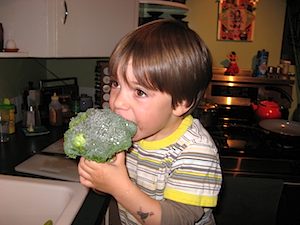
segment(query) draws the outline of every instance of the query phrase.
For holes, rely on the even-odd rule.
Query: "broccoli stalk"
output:
[[[69,128],[64,135],[64,151],[67,156],[71,158],[75,158],[78,156],[82,156],[87,159],[99,162],[105,162],[110,160],[118,152],[127,150],[132,144],[132,138],[136,132],[136,126],[133,122],[125,120],[125,119],[108,109],[89,109],[85,112],[80,112],[77,116],[72,118],[69,124]]]

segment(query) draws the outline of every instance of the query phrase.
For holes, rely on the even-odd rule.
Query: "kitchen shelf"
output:
[[[188,11],[188,7],[184,4],[176,2],[167,1],[159,0],[139,0],[139,3],[146,4],[150,6],[148,7],[156,7],[154,6],[160,7],[164,6],[165,9],[175,9],[173,8],[181,9],[185,11]]]
[[[139,25],[143,24],[150,21],[162,18],[185,18],[186,14],[188,10],[188,7],[184,4],[176,2],[159,0],[139,0]],[[154,15],[157,14],[157,16]]]
[[[28,52],[0,52],[0,58],[20,58],[29,57],[29,56]]]

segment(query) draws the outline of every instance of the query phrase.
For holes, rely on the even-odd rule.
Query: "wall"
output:
[[[260,0],[257,5],[254,35],[254,40],[250,42],[218,41],[217,38],[218,1],[216,0],[188,0],[187,5],[189,9],[187,16],[187,21],[189,21],[189,27],[196,31],[202,38],[204,40],[211,51],[213,58],[213,67],[222,67],[224,66],[220,63],[225,60],[229,52],[234,51],[238,54],[238,64],[241,70],[253,70],[253,62],[258,50],[265,49],[269,52],[269,58],[268,65],[272,66],[276,66],[280,64],[280,58],[282,41],[286,6],[286,0]],[[294,111],[300,98],[295,86],[294,84],[293,93],[293,98],[294,100],[291,107],[290,112]],[[295,68],[291,66],[290,72],[295,72]]]
[[[39,81],[41,79],[46,79],[46,74],[42,66],[37,63],[36,59],[31,59],[1,58],[0,61],[0,100],[5,97],[11,98],[20,95],[22,95],[24,88],[28,86],[28,81],[33,81],[35,87],[38,87]],[[44,60],[38,60],[43,66],[47,62]]]
[[[257,6],[256,13],[256,17],[254,35],[254,41],[250,42],[217,41],[218,0],[188,0],[187,3],[189,10],[187,18],[190,27],[196,31],[204,40],[212,52],[215,67],[223,67],[221,63],[226,57],[227,54],[231,51],[235,51],[238,56],[238,64],[241,69],[252,69],[252,63],[253,57],[255,57],[258,50],[265,49],[269,52],[269,65],[278,66],[280,59],[281,45],[284,23],[285,10],[286,4],[285,0],[260,0]]]
[[[97,59],[93,59],[87,58],[89,59],[48,59],[47,62],[47,68],[49,69],[61,78],[70,77],[74,77],[74,76],[78,78],[78,83],[83,87],[94,87],[95,68]],[[48,72],[47,77],[50,79],[55,78],[50,74]]]
[[[95,82],[94,84],[95,73],[96,61],[100,59],[101,58],[93,58],[79,59],[73,58],[71,59],[48,59],[47,62],[47,68],[53,72],[58,76],[61,78],[72,77],[77,77],[79,86],[79,90],[80,94],[85,93],[94,98],[94,88]],[[48,79],[52,79],[55,77],[49,73],[47,73],[47,77]]]
[[[252,66],[252,61],[258,51],[264,48],[270,52],[269,65],[279,65],[280,56],[282,35],[284,23],[285,7],[285,0],[260,0],[257,7],[256,14],[256,21],[254,33],[254,42],[228,42],[216,40],[217,32],[218,0],[187,0],[187,5],[190,9],[187,18],[190,27],[200,34],[212,52],[215,67],[222,67],[221,62],[225,59],[227,54],[231,51],[236,51],[238,55],[238,63],[241,69],[249,70]],[[33,80],[36,84],[40,79],[49,78],[53,78],[52,74],[47,73],[45,69],[36,63],[35,59],[0,59],[0,99],[4,97],[11,97],[20,95],[27,84],[27,80]],[[38,59],[49,69],[61,77],[76,76],[82,91],[92,95],[91,91],[94,86],[94,71],[97,59],[93,58],[87,59]],[[291,109],[295,108],[296,100]],[[294,90],[294,99],[297,99],[296,95]]]

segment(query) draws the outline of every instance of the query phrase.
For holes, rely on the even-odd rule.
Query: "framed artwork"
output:
[[[253,41],[254,28],[255,22],[255,9],[257,1],[253,0],[219,0],[218,21],[218,30],[217,39],[223,41]]]

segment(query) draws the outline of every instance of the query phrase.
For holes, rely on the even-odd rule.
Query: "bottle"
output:
[[[255,68],[253,76],[256,77],[265,77],[267,72],[267,68],[268,62],[269,52],[264,49],[262,50],[257,52],[255,66]]]
[[[4,48],[4,33],[2,23],[0,23],[0,52],[2,52]]]
[[[59,97],[58,97],[55,92],[52,97],[51,95],[51,101],[49,105],[49,122],[51,126],[61,126],[62,124],[62,106],[59,101]]]
[[[33,106],[30,106],[29,109],[29,111],[27,111],[26,125],[27,129],[29,132],[33,132],[34,131],[35,123],[35,113],[33,109]]]

